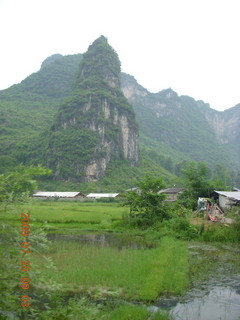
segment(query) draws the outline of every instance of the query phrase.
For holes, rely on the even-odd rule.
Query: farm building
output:
[[[86,196],[89,199],[95,199],[110,198],[115,198],[119,196],[119,193],[91,193]]]
[[[230,192],[224,191],[214,191],[214,199],[218,201],[219,206],[224,210],[224,209],[228,209],[235,205],[240,205],[240,191],[234,191]]]
[[[159,191],[158,193],[163,193],[167,195],[166,201],[173,202],[177,201],[178,196],[182,193],[184,189],[182,188],[167,188],[169,189],[164,189]]]
[[[132,187],[132,188],[126,190],[126,192],[130,192],[133,191],[137,193],[137,194],[141,194],[141,192],[140,188],[136,187]]]
[[[47,192],[39,191],[34,194],[33,195],[34,198],[45,200],[51,199],[72,200],[77,200],[85,198],[85,196],[83,193],[79,192]]]

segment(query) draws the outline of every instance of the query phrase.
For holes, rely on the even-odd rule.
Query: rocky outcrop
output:
[[[212,127],[215,133],[220,144],[224,144],[225,145],[238,142],[240,137],[240,129],[239,125],[240,119],[240,104],[230,109],[226,110],[222,112],[214,110],[209,107],[205,107],[200,104],[199,109],[203,114],[211,127]]]
[[[139,161],[138,138],[138,129],[133,109],[124,96],[120,88],[120,63],[117,54],[109,45],[106,38],[102,36],[93,43],[83,57],[72,94],[60,108],[56,120],[52,126],[49,143],[48,164],[54,171],[56,176],[64,179],[69,178],[77,178],[82,181],[94,181],[98,180],[104,176],[108,165],[112,161],[119,159],[127,160],[131,166],[138,165]]]

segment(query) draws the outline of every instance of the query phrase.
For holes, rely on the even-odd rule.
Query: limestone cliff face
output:
[[[125,97],[130,101],[135,99],[135,97],[144,97],[148,95],[149,93],[147,90],[137,83],[137,82],[134,77],[124,73],[121,73],[121,88],[123,92]]]
[[[73,92],[72,94],[60,108],[55,122],[51,130],[49,145],[50,152],[48,158],[49,166],[56,169],[55,176],[62,178],[72,177],[84,181],[94,181],[98,180],[104,176],[108,165],[112,161],[116,159],[124,159],[134,166],[139,163],[138,137],[138,130],[133,109],[124,96],[120,89],[120,63],[117,55],[114,51],[108,44],[106,38],[100,36],[89,48],[87,52],[83,57]]]
[[[123,158],[128,160],[131,165],[137,165],[139,161],[138,150],[138,137],[137,130],[131,127],[132,125],[128,118],[128,116],[122,113],[115,107],[111,107],[107,99],[103,99],[100,107],[96,112],[95,116],[98,116],[90,122],[88,126],[90,130],[97,133],[99,137],[99,140],[91,160],[88,162],[84,168],[86,175],[86,181],[92,181],[97,180],[104,176],[108,164],[112,158]],[[104,120],[100,122],[96,119],[102,116]],[[111,138],[110,136],[113,129],[114,132]],[[93,106],[90,106],[90,110],[93,107]],[[103,156],[99,157],[100,153]]]
[[[222,112],[214,110],[209,107],[207,108],[202,108],[201,104],[199,109],[204,115],[209,124],[214,130],[218,139],[219,143],[224,144],[238,143],[240,136],[240,129],[239,125],[240,119],[240,104],[232,108]]]

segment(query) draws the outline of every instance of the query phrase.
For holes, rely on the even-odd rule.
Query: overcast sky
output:
[[[42,61],[52,54],[59,53],[65,55],[85,52],[90,44],[101,35],[107,36],[110,45],[117,51],[122,64],[122,71],[133,75],[140,84],[151,92],[157,92],[170,87],[180,95],[187,95],[210,104],[213,109],[220,110],[231,108],[240,102],[239,78],[240,72],[240,0],[234,0],[61,0],[0,0],[0,36],[1,40],[0,57],[0,89],[4,89],[16,83],[20,82],[30,74],[39,70]]]

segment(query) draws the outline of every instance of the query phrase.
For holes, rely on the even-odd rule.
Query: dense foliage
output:
[[[18,165],[14,171],[4,174],[0,174],[0,202],[13,202],[20,201],[24,196],[28,196],[33,194],[37,186],[35,178],[45,175],[48,175],[52,172],[48,169],[40,166],[36,167],[34,166],[26,167],[22,165]]]
[[[83,56],[80,66],[80,71],[77,76],[76,85],[78,85],[82,80],[94,78],[98,78],[99,80],[106,79],[110,76],[114,77],[114,80],[118,82],[118,86],[120,86],[119,76],[120,72],[120,61],[116,52],[109,45],[106,38],[103,36],[101,36],[90,45],[87,52]]]
[[[164,181],[160,178],[155,178],[152,176],[147,176],[145,179],[137,183],[137,189],[129,191],[125,195],[125,204],[130,206],[130,223],[145,227],[152,225],[158,221],[161,221],[165,218],[169,217],[168,208],[164,204],[165,195],[158,192],[164,188]]]
[[[62,131],[53,131],[50,137],[49,148],[46,155],[47,160],[46,162],[49,167],[55,169],[54,174],[63,179],[68,179],[74,176],[75,179],[81,180],[82,177],[84,177],[84,167],[91,158],[96,146],[99,139],[98,135],[94,132],[90,130],[76,130],[70,127]]]

